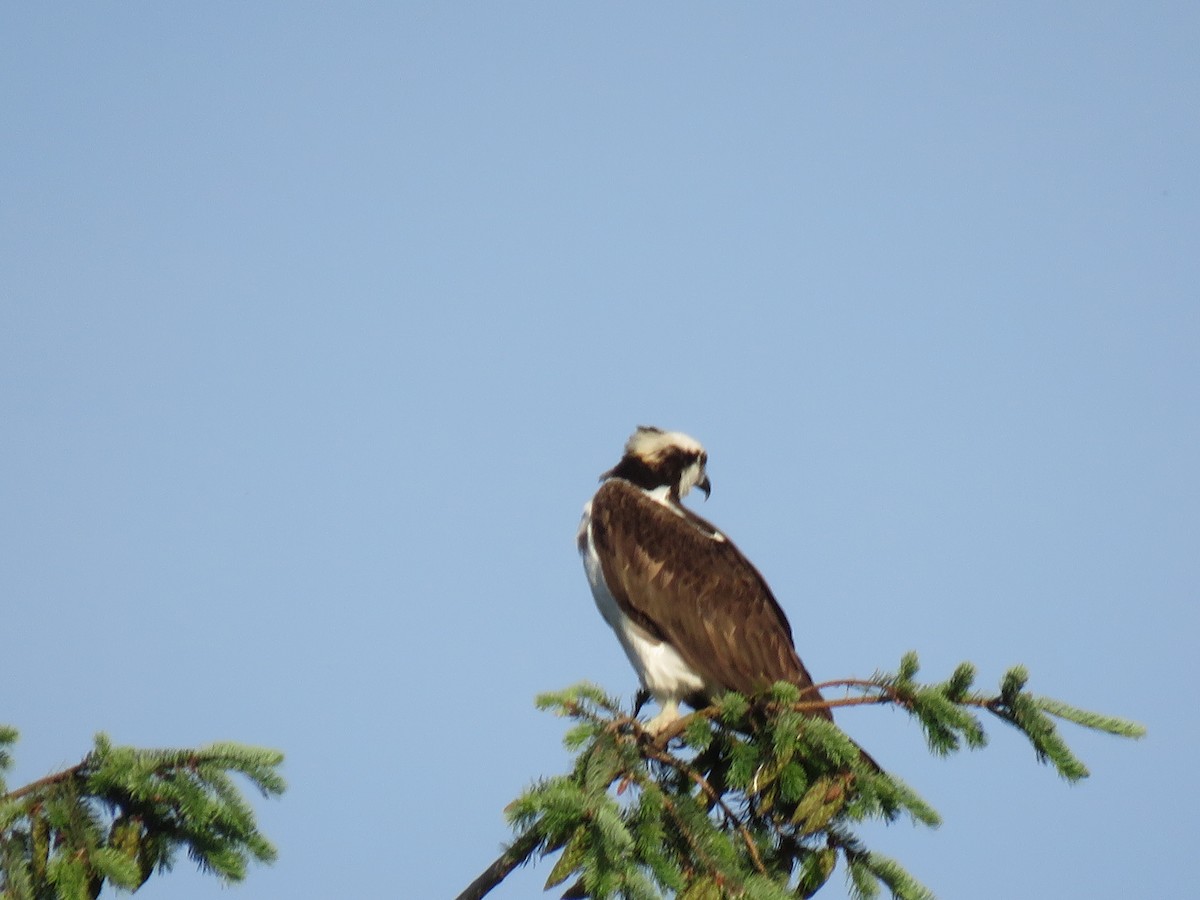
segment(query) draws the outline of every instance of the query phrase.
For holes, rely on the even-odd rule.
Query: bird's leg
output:
[[[672,723],[680,718],[678,701],[674,699],[660,700],[661,712],[647,723],[646,728],[647,732],[655,735],[659,733]]]

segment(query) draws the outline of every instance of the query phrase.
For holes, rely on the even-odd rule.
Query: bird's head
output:
[[[694,487],[704,492],[706,499],[710,494],[711,484],[706,472],[707,454],[702,445],[693,438],[680,432],[672,432],[649,426],[639,426],[626,443],[623,457],[615,467],[602,475],[601,479],[616,477],[625,479],[647,490],[666,489],[670,496],[680,500]]]

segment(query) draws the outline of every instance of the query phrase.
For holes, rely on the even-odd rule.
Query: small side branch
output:
[[[50,786],[75,779],[84,775],[87,765],[86,761],[66,769],[52,774],[31,782],[0,797],[0,802],[16,800]]]
[[[522,835],[507,849],[464,890],[458,896],[455,900],[479,900],[487,894],[515,869],[526,861],[538,847],[540,840],[531,830]]]
[[[683,761],[653,745],[647,745],[644,750],[647,756],[673,768],[689,777],[701,790],[707,798],[721,809],[728,822],[734,826],[739,834],[755,869],[762,875],[768,873],[753,838],[741,819],[727,804],[704,776]]]

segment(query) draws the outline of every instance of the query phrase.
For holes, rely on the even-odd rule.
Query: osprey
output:
[[[584,510],[577,541],[597,607],[616,635],[645,688],[659,704],[661,711],[647,726],[657,732],[679,716],[680,701],[699,708],[727,690],[751,695],[782,679],[800,687],[803,700],[822,700],[795,649],[790,624],[760,573],[722,532],[680,502],[693,487],[709,495],[712,486],[706,473],[707,453],[695,439],[683,434],[640,425],[628,441],[619,464],[601,476],[602,484]],[[814,714],[832,720],[830,710],[820,707]]]

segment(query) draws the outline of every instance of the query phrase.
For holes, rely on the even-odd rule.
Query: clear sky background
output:
[[[983,753],[932,760],[915,725],[882,708],[843,712],[843,726],[945,815],[942,829],[871,828],[871,846],[898,858],[943,898],[1182,896],[1194,890],[1200,551],[1200,7],[1193,3],[817,4],[815,3],[4,4],[0,29],[0,718],[22,730],[14,785],[77,761],[100,729],[122,743],[177,746],[227,738],[284,749],[290,792],[257,808],[282,857],[228,897],[452,897],[492,860],[508,834],[501,808],[536,777],[563,770],[562,722],[533,710],[534,694],[587,679],[629,696],[635,676],[593,605],[573,543],[580,510],[638,422],[685,430],[706,443],[715,492],[703,509],[763,570],[794,624],[799,651],[818,680],[867,675],[917,649],[932,679],[970,658],[990,685],[1014,662],[1030,667],[1033,690],[1145,722],[1151,734],[1139,744],[1065,728],[1094,777],[1071,788],[1003,727]],[[172,900],[226,896],[186,860],[143,894]],[[497,898],[538,897],[548,864],[506,881]],[[839,874],[821,897],[846,896]]]

